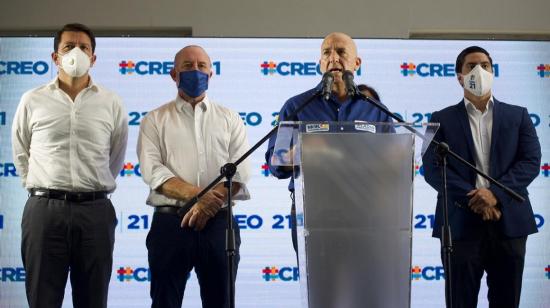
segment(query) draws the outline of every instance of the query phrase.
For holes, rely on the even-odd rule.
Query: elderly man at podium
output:
[[[393,120],[370,103],[357,96],[349,97],[343,77],[344,71],[350,71],[354,73],[361,67],[361,59],[357,53],[357,46],[351,37],[344,33],[334,32],[325,37],[321,46],[321,54],[319,62],[321,73],[331,72],[334,78],[330,97],[326,101],[320,95],[315,98],[293,118],[288,117],[310,98],[322,89],[323,83],[321,82],[315,87],[288,99],[281,109],[279,115],[279,121],[338,121],[342,122],[351,121],[389,122]],[[292,167],[272,165],[272,160],[275,144],[276,136],[272,136],[269,141],[268,149],[265,155],[266,160],[272,174],[279,179],[286,179],[292,176]],[[292,240],[294,250],[297,251],[296,210],[294,199],[294,182],[291,178],[288,188],[291,193],[291,199],[292,203],[291,210]]]

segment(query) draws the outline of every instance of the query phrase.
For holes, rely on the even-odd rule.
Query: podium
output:
[[[411,264],[414,163],[419,157],[422,141],[407,129],[407,124],[353,122],[281,122],[274,151],[273,164],[293,168],[297,219],[298,245],[302,307],[315,308],[410,307],[411,291]],[[424,147],[433,136],[437,127],[426,130],[432,123],[413,128],[425,134]]]

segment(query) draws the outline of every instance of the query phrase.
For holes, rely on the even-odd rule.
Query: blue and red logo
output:
[[[138,282],[141,282],[150,281],[150,273],[148,268],[144,268],[140,267],[141,268],[123,267],[118,267],[120,268],[116,271],[117,275],[117,279],[121,282],[129,282],[134,280]]]
[[[416,64],[412,62],[403,62],[400,66],[401,74],[406,77],[411,77],[415,76],[424,77],[456,77],[455,68],[455,64],[451,63],[422,63]],[[493,71],[495,77],[499,77],[499,64],[493,64]]]
[[[400,67],[401,67],[401,72],[403,75],[404,76],[414,76],[416,73],[416,65],[412,63],[408,63],[404,62]]]
[[[267,163],[265,163],[261,166],[262,172],[260,173],[266,177],[268,177],[270,174],[271,173],[269,167]]]
[[[539,77],[544,78],[550,78],[550,64],[541,64],[535,69],[537,69]]]
[[[125,75],[131,75],[135,73],[139,75],[169,75],[171,70],[174,68],[174,61],[144,61],[122,60],[119,64],[119,70],[120,74]],[[221,71],[221,61],[212,62],[212,70],[215,75],[220,75]]]
[[[124,75],[128,74],[130,75],[134,73],[135,71],[135,64],[134,62],[130,60],[131,61],[121,61],[119,64],[119,72]]]
[[[132,175],[137,175],[135,176],[141,177],[140,169],[140,165],[139,163],[134,165],[130,162],[127,162],[123,167],[121,171],[120,172],[120,176],[123,177],[125,176],[128,177]]]
[[[550,167],[548,163],[545,163],[541,165],[541,172],[542,176],[547,177],[549,177],[550,175]]]
[[[276,62],[272,60],[264,61],[260,64],[261,72],[265,76],[269,75],[292,76],[311,76],[322,75],[319,64],[316,62],[289,62],[285,61],[281,62]],[[356,72],[357,77],[361,75],[361,67]]]
[[[422,165],[415,163],[415,176],[421,174],[419,175],[424,176],[424,172],[423,165]]]
[[[263,279],[267,282],[278,281],[278,280],[286,282],[291,281],[299,281],[299,271],[298,267],[283,267],[279,268],[275,266],[266,266],[262,271]]]
[[[444,270],[442,266],[426,266],[422,267],[418,266],[413,266],[411,269],[411,280],[424,280],[431,281],[436,280],[436,281],[444,279]]]
[[[549,281],[550,279],[550,263],[545,269],[545,275]]]
[[[124,60],[119,63],[119,72],[123,75],[131,75],[135,73],[139,75],[166,75],[170,74],[170,72],[174,65],[173,61],[139,61],[135,62],[131,60]]]

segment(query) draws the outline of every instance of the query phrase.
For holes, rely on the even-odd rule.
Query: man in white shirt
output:
[[[70,272],[74,307],[107,307],[107,296],[112,266],[112,257],[116,220],[114,208],[107,196],[115,190],[115,179],[122,167],[127,143],[127,116],[120,98],[112,92],[94,83],[88,73],[89,69],[95,62],[95,37],[89,28],[80,24],[66,24],[55,36],[52,60],[58,67],[58,76],[48,84],[26,92],[22,97],[14,118],[12,129],[12,144],[14,160],[24,186],[30,193],[22,218],[22,257],[26,275],[26,289],[29,306],[42,308],[61,307],[67,278]]]
[[[146,203],[155,207],[152,225],[147,237],[148,258],[151,277],[151,289],[152,307],[181,307],[187,278],[194,267],[200,285],[203,308],[229,307],[228,268],[225,250],[225,232],[227,225],[227,190],[221,181],[180,218],[177,213],[178,209],[219,175],[220,168],[228,162],[234,162],[249,149],[244,123],[236,113],[211,101],[206,94],[208,82],[212,75],[211,60],[203,48],[191,45],[182,49],[176,54],[171,75],[178,89],[178,94],[174,100],[148,113],[141,123],[137,149],[143,180],[152,188]],[[246,185],[249,175],[249,169],[246,161],[237,168],[232,191],[234,200],[246,200],[250,198]],[[236,272],[239,259],[238,248],[240,244],[239,227],[235,222],[237,247],[234,267]]]
[[[521,202],[514,199],[503,190],[452,158],[448,159],[447,177],[448,195],[448,215],[453,243],[450,263],[452,292],[451,298],[447,298],[447,303],[452,302],[452,308],[476,308],[482,276],[486,273],[487,277],[489,307],[508,308],[519,308],[527,235],[538,232],[529,198],[527,188],[540,172],[541,148],[534,126],[526,108],[501,102],[494,97],[492,92],[493,74],[493,61],[486,49],[473,45],[465,49],[458,55],[455,68],[458,80],[463,89],[464,99],[457,104],[432,113],[431,121],[441,123],[434,139],[448,144],[451,150],[475,166],[522,196],[526,200]],[[443,208],[441,166],[431,145],[423,157],[426,181],[439,192],[433,232],[434,237],[442,238]]]

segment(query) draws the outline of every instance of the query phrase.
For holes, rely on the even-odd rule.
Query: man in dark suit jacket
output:
[[[515,200],[505,192],[449,156],[447,174],[449,218],[453,243],[451,263],[453,293],[452,298],[453,307],[476,307],[482,275],[487,272],[488,296],[490,308],[519,307],[527,235],[538,232],[528,195],[527,186],[535,179],[539,172],[541,156],[541,147],[533,124],[526,108],[507,104],[497,100],[492,96],[491,87],[493,78],[492,59],[487,51],[477,46],[465,48],[458,56],[455,68],[459,82],[464,89],[464,99],[459,103],[432,114],[431,121],[440,123],[440,127],[434,138],[447,143],[454,152],[525,198],[523,203]],[[442,213],[442,187],[441,170],[433,146],[429,147],[423,159],[426,181],[438,191],[438,198],[433,236],[441,239]]]

